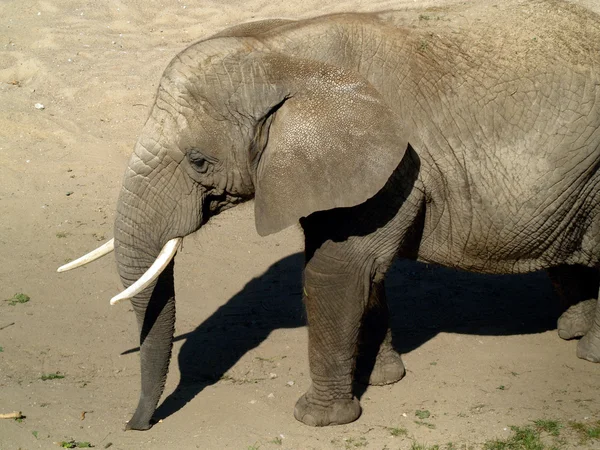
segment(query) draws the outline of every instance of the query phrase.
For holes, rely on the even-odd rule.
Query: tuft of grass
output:
[[[496,389],[499,390],[506,390],[506,387],[503,385],[498,386]]]
[[[276,437],[272,440],[269,442],[278,445],[282,445],[283,441],[281,437],[277,436],[279,437]]]
[[[431,19],[431,17],[427,15],[421,14],[419,16],[419,20],[423,20],[426,21]]]
[[[255,443],[255,444],[248,446],[248,449],[246,450],[259,450],[260,446],[259,444]]]
[[[66,232],[60,231],[61,232],[57,232],[56,235],[57,238],[65,238],[67,237],[67,233]]]
[[[84,441],[80,441],[70,440],[68,441],[64,441],[57,443],[60,447],[69,449],[76,448],[90,448],[94,447],[90,442]]]
[[[52,373],[44,374],[39,378],[43,381],[58,379],[62,379],[66,377],[58,372],[55,373]]]
[[[32,435],[37,439],[38,439],[38,431],[34,431],[36,430],[32,431]]]
[[[512,436],[504,440],[491,440],[484,443],[484,450],[545,450],[545,446],[541,440],[539,431],[530,426],[521,427],[511,426]]]
[[[402,436],[406,436],[408,435],[408,431],[406,428],[400,427],[395,427],[389,429],[391,435],[395,437]]]
[[[580,422],[576,422],[572,421],[568,424],[571,429],[577,432],[582,441],[587,441],[591,439],[600,439],[600,420],[588,425],[586,425]]]
[[[4,300],[11,306],[14,306],[18,304],[21,304],[26,303],[30,301],[30,297],[27,295],[23,293],[16,293],[12,298]]]
[[[552,436],[557,437],[560,435],[560,429],[562,428],[562,424],[555,420],[540,419],[533,421],[534,424],[538,429],[546,432]]]
[[[426,419],[430,417],[431,415],[430,411],[428,410],[416,410],[415,412],[415,416],[416,416],[420,419]]]
[[[347,450],[355,448],[365,447],[369,444],[368,443],[367,439],[363,436],[362,436],[358,438],[352,438],[352,437],[344,439],[344,445]]]
[[[436,428],[435,424],[425,422],[423,421],[417,420],[413,422],[418,425],[424,426],[430,429],[434,429]]]
[[[410,450],[439,450],[439,446],[437,445],[429,446],[425,444],[421,444],[419,443],[413,442],[410,448]]]
[[[4,350],[2,346],[0,346],[0,352],[3,352]]]

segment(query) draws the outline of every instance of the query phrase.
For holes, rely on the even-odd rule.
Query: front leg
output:
[[[392,344],[392,334],[389,325],[390,320],[383,276],[379,274],[372,283],[367,308],[363,318],[359,341],[359,349],[356,366],[356,379],[363,384],[382,386],[394,383],[402,379],[405,374],[405,368],[400,355],[394,348]]]
[[[361,413],[359,401],[353,396],[352,387],[355,358],[361,321],[368,301],[370,284],[368,277],[358,261],[353,261],[348,242],[338,243],[327,241],[311,255],[306,264],[304,274],[304,300],[306,307],[308,322],[310,375],[312,380],[310,388],[297,402],[294,413],[297,420],[312,426],[322,426],[348,423],[357,419]]]

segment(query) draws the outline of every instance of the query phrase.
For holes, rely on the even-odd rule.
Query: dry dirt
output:
[[[127,157],[148,112],[161,72],[172,57],[191,42],[235,23],[267,17],[301,18],[333,11],[355,10],[364,11],[416,5],[413,1],[344,0],[327,6],[322,0],[284,1],[150,1],[2,0],[0,8],[0,300],[25,292],[32,300],[14,305],[0,301],[0,413],[23,411],[24,421],[0,420],[0,450],[57,448],[55,441],[88,441],[98,448],[123,449],[347,449],[409,449],[414,442],[473,449],[488,439],[509,437],[509,425],[525,425],[542,418],[589,423],[600,418],[600,366],[575,358],[576,343],[560,340],[556,332],[556,300],[545,274],[502,277],[479,276],[409,263],[396,264],[388,282],[396,342],[409,372],[397,385],[362,389],[363,416],[354,424],[320,429],[307,427],[292,418],[294,403],[310,384],[307,372],[307,336],[300,295],[301,235],[296,228],[262,239],[255,233],[252,203],[219,215],[197,235],[188,237],[175,265],[178,302],[176,342],[164,398],[156,415],[163,420],[146,433],[121,431],[136,405],[139,385],[137,330],[131,308],[125,303],[112,307],[107,302],[121,287],[111,256],[72,272],[56,274],[56,267],[111,238],[114,207]],[[599,440],[580,444],[574,439],[563,448],[600,446]],[[430,410],[431,416],[417,424],[416,410]],[[405,428],[408,436],[392,436],[390,428]],[[43,381],[41,376],[55,373],[65,378]],[[600,10],[596,0],[587,0],[587,5]]]

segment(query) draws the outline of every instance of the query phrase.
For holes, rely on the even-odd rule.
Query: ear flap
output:
[[[397,118],[373,86],[357,75],[329,66],[321,66],[298,85],[297,91],[276,110],[270,124],[267,143],[258,162],[255,185],[255,214],[257,232],[263,236],[279,231],[297,222],[301,218],[317,211],[358,205],[373,197],[385,184],[402,159],[408,145],[407,135]]]

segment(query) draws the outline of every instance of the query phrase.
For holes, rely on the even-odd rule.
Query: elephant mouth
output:
[[[136,281],[123,291],[115,296],[110,300],[110,304],[114,305],[123,300],[130,299],[139,294],[156,280],[175,256],[183,240],[183,237],[177,237],[167,241],[152,264],[144,274]],[[201,226],[208,221],[210,217],[230,208],[251,198],[251,195],[233,195],[228,193],[224,193],[220,195],[208,197],[204,203]],[[88,264],[114,251],[115,249],[115,243],[113,238],[98,248],[58,268],[56,272],[65,272]]]
[[[248,195],[224,193],[220,195],[210,195],[206,200],[204,204],[203,219],[203,224],[207,222],[210,217],[218,214],[237,205],[253,198],[253,195],[249,194]]]
[[[112,298],[109,304],[114,305],[123,300],[130,299],[141,292],[157,279],[174,257],[183,240],[182,236],[170,240],[164,245],[154,262],[146,272],[135,282],[126,289]],[[98,248],[75,260],[58,268],[57,272],[64,272],[85,265],[102,257],[114,251],[114,238]]]

